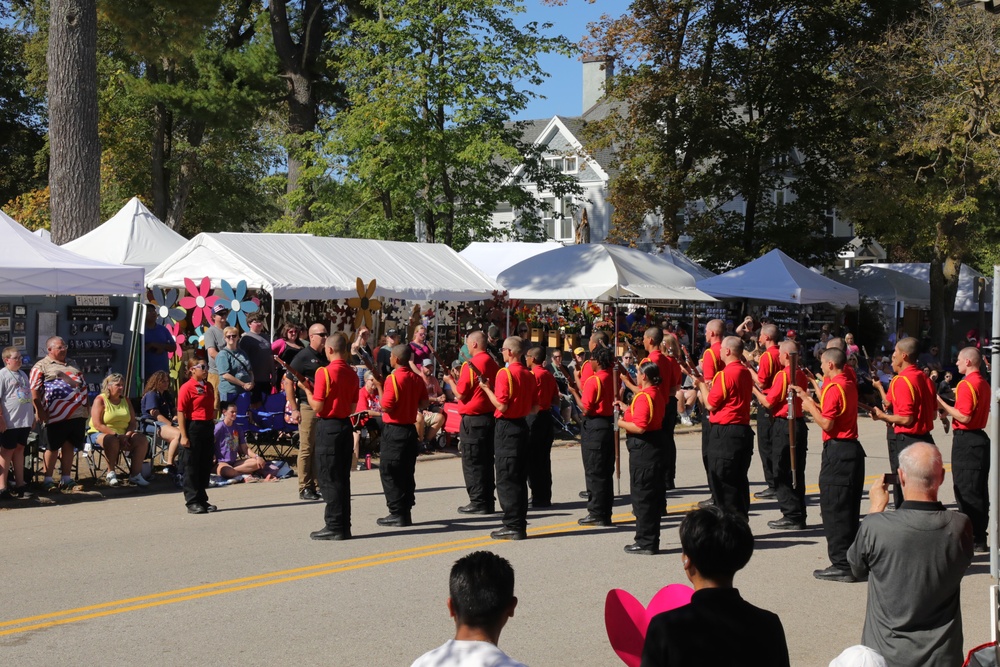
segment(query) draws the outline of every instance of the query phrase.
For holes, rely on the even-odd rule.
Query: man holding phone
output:
[[[822,393],[818,404],[800,387],[794,385],[793,389],[802,401],[802,408],[812,416],[815,424],[822,430],[823,448],[819,478],[821,514],[831,566],[813,573],[816,579],[851,583],[856,581],[847,558],[847,552],[858,532],[865,473],[865,453],[858,440],[857,413],[857,387],[844,372],[847,357],[840,349],[826,349],[821,356],[820,362],[824,380]]]

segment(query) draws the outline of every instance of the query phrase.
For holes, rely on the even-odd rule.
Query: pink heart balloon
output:
[[[613,589],[607,594],[605,608],[605,621],[609,639],[613,649],[628,667],[640,667],[642,649],[649,623],[653,617],[660,613],[680,607],[689,603],[694,589],[682,584],[672,584],[663,588],[655,594],[649,605],[645,607],[630,593],[621,589]]]

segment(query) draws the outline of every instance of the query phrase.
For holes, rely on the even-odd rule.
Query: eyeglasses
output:
[[[225,335],[225,338],[228,339],[236,339],[239,337],[236,335]]]
[[[207,366],[204,364],[196,364],[191,367],[192,370],[206,370]]]

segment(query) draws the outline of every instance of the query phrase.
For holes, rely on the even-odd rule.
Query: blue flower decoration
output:
[[[155,287],[151,289],[156,306],[157,323],[165,326],[184,321],[187,313],[185,309],[178,306],[179,290],[174,289],[162,290],[159,288]]]
[[[202,326],[194,328],[194,336],[189,337],[186,342],[192,343],[196,342],[198,347],[202,349],[205,347],[204,336],[206,331],[206,327]]]
[[[230,326],[237,326],[237,322],[243,331],[249,330],[246,320],[246,314],[256,312],[259,308],[258,304],[251,300],[244,300],[247,292],[247,284],[245,280],[241,280],[237,285],[235,290],[226,280],[221,280],[221,289],[223,293],[223,303],[228,302],[228,306],[230,311],[227,320]]]

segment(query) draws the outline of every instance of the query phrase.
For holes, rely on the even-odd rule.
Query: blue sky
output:
[[[574,116],[582,113],[582,67],[578,56],[566,57],[550,54],[540,57],[542,68],[551,75],[535,92],[547,98],[532,100],[524,111],[516,119],[532,119],[549,117],[556,115]],[[624,12],[628,3],[624,0],[599,0],[593,4],[583,0],[567,0],[565,5],[553,7],[544,5],[542,0],[523,0],[527,11],[517,17],[518,23],[532,21],[554,24],[549,34],[562,34],[575,44],[588,32],[587,23],[595,22],[605,13],[612,15]]]

